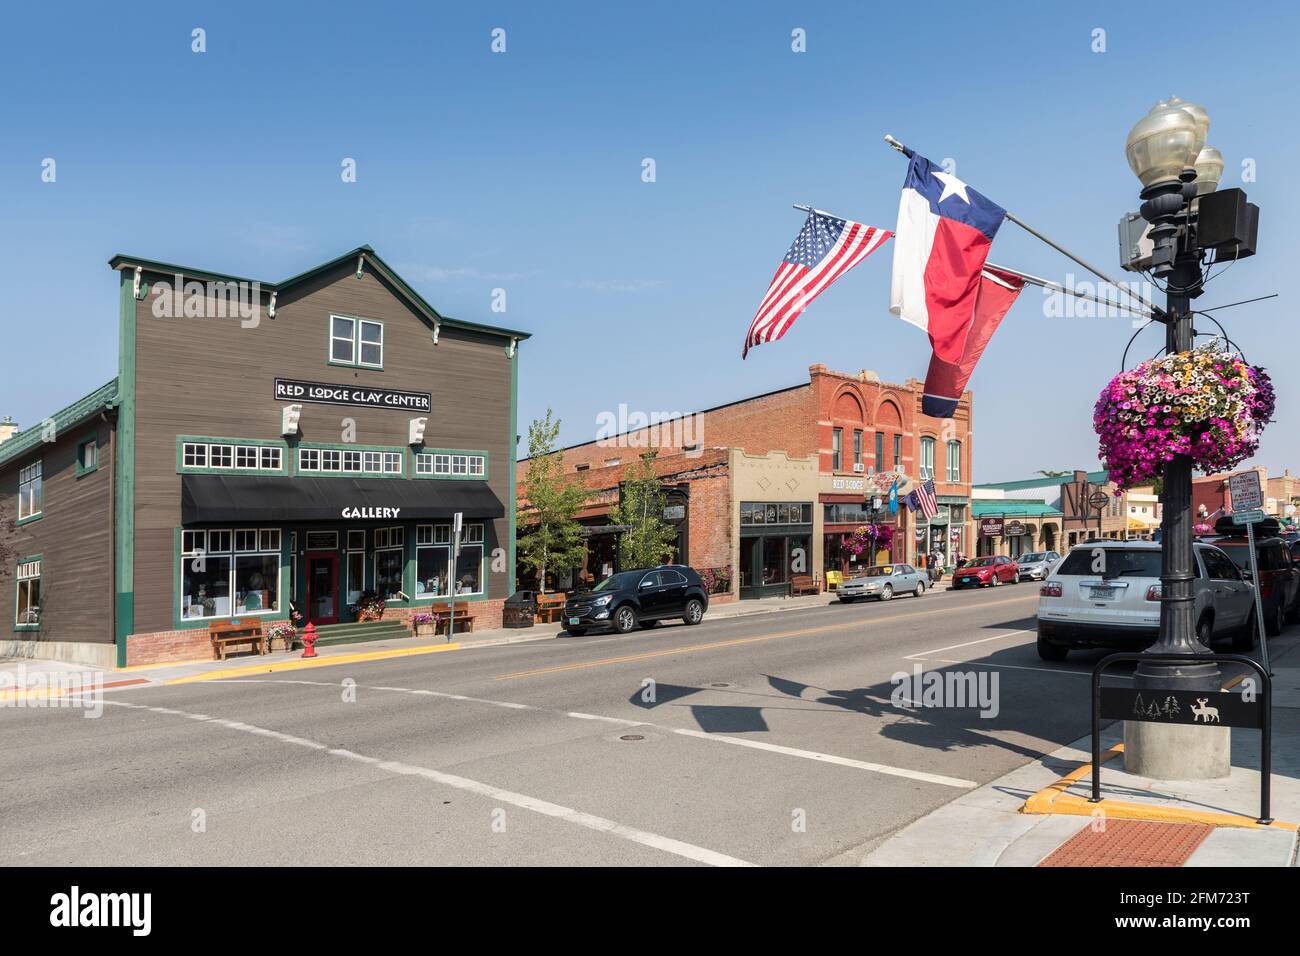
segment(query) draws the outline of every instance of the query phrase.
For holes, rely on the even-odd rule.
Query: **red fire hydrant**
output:
[[[314,647],[317,637],[315,630],[314,624],[309,622],[306,627],[302,638],[305,649],[301,656],[304,658],[313,658],[317,656]]]

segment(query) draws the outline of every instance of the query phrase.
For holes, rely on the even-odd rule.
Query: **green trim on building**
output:
[[[15,527],[20,527],[34,522],[39,520],[44,517],[44,512],[42,511],[23,518],[19,518],[15,520]]]
[[[1045,477],[1005,482],[976,484],[972,486],[975,490],[982,489],[1021,490],[1042,487],[1058,487],[1063,483],[1073,483],[1073,471],[1068,474],[1057,477]],[[1087,481],[1093,484],[1106,484],[1109,480],[1109,474],[1106,470],[1087,472]]]
[[[93,434],[78,442],[76,447],[75,478],[79,479],[98,470],[99,457],[98,434]],[[83,464],[83,451],[87,446],[94,447],[94,462],[88,466]]]
[[[114,542],[115,602],[114,613],[117,665],[125,668],[127,660],[127,639],[135,627],[134,576],[135,536],[136,352],[136,327],[137,307],[132,274],[122,270],[120,274],[119,305],[119,369],[116,392],[116,401],[119,409],[115,445],[116,454],[114,499],[115,517]]]
[[[44,444],[44,436],[47,422],[53,422],[54,435],[58,436],[80,424],[90,417],[106,409],[114,406],[118,399],[119,379],[114,379],[68,406],[58,411],[41,423],[24,430],[0,445],[0,465],[3,465]]]
[[[13,632],[35,632],[40,630],[41,626],[39,622],[34,624],[29,623],[21,624],[17,622],[18,604],[18,590],[20,582],[15,573],[14,590],[14,613]],[[15,569],[22,564],[34,561],[43,561],[43,553],[19,557],[15,560]],[[44,568],[42,563],[41,574],[36,576],[35,580],[42,580]]]
[[[183,435],[176,438],[176,470],[178,474],[242,476],[255,475],[288,477],[288,472],[289,448],[287,442],[280,440],[251,439],[204,436]],[[235,446],[240,445],[262,447],[273,447],[281,449],[281,466],[278,470],[255,468],[222,468],[187,466],[183,464],[183,447],[185,443],[202,444],[217,444]],[[210,451],[207,459],[211,461]]]
[[[484,450],[437,448],[430,448],[422,446],[418,449],[410,449],[408,462],[411,479],[430,480],[488,480],[491,465],[489,453]],[[483,475],[465,474],[418,474],[416,467],[416,458],[418,454],[437,454],[475,456],[483,458],[484,466]]]
[[[403,479],[407,477],[407,470],[413,463],[408,460],[408,449],[404,446],[385,446],[336,443],[301,442],[293,446],[292,476],[300,476],[330,478],[372,478]],[[304,471],[299,467],[300,451],[305,450],[330,450],[398,454],[401,459],[402,471],[396,474],[370,471],[336,471],[312,470]]]
[[[192,620],[183,620],[181,616],[181,600],[183,592],[183,580],[182,533],[185,529],[177,525],[174,529],[173,549],[174,565],[173,598],[173,630],[207,629],[208,625],[215,622],[254,617],[262,621],[284,621],[290,618],[289,598],[291,577],[291,566],[289,544],[289,533],[280,527],[280,557],[278,601],[280,610],[272,612],[252,612]],[[232,561],[240,555],[231,553]]]
[[[517,460],[519,435],[517,425],[518,401],[518,377],[519,357],[521,342],[516,342],[506,355],[510,364],[510,393],[508,422],[509,430],[507,447],[508,451],[507,494],[506,511],[508,523],[506,549],[507,565],[506,598],[514,593],[516,584],[517,518]]]

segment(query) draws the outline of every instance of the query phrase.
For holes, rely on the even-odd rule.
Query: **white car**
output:
[[[1158,639],[1161,590],[1161,544],[1147,541],[1096,540],[1074,547],[1041,585],[1037,621],[1037,649],[1042,660],[1063,661],[1071,648],[1096,647],[1142,650]],[[1256,625],[1253,588],[1222,550],[1198,541],[1194,546],[1194,586],[1196,636],[1209,649],[1213,640],[1230,634],[1234,651],[1250,650]]]
[[[1061,561],[1061,555],[1054,551],[1024,553],[1017,559],[1019,580],[1036,580],[1040,581],[1046,578],[1054,567]]]

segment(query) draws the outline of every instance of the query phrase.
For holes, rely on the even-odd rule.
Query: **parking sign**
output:
[[[1259,475],[1257,471],[1252,470],[1229,476],[1230,511],[1235,512],[1262,509],[1264,505]]]

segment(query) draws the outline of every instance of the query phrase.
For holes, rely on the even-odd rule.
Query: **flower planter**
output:
[[[1262,368],[1248,365],[1240,356],[1211,345],[1145,362],[1115,377],[1104,389],[1094,409],[1094,427],[1099,436],[1101,456],[1118,491],[1147,484],[1163,476],[1166,463],[1179,455],[1191,456],[1195,468],[1207,473],[1227,471],[1254,455],[1258,448],[1260,431],[1272,418],[1275,401],[1271,380]]]
[[[415,626],[415,633],[418,638],[431,638],[435,636],[436,632],[435,624],[429,623],[427,624],[419,624]]]

